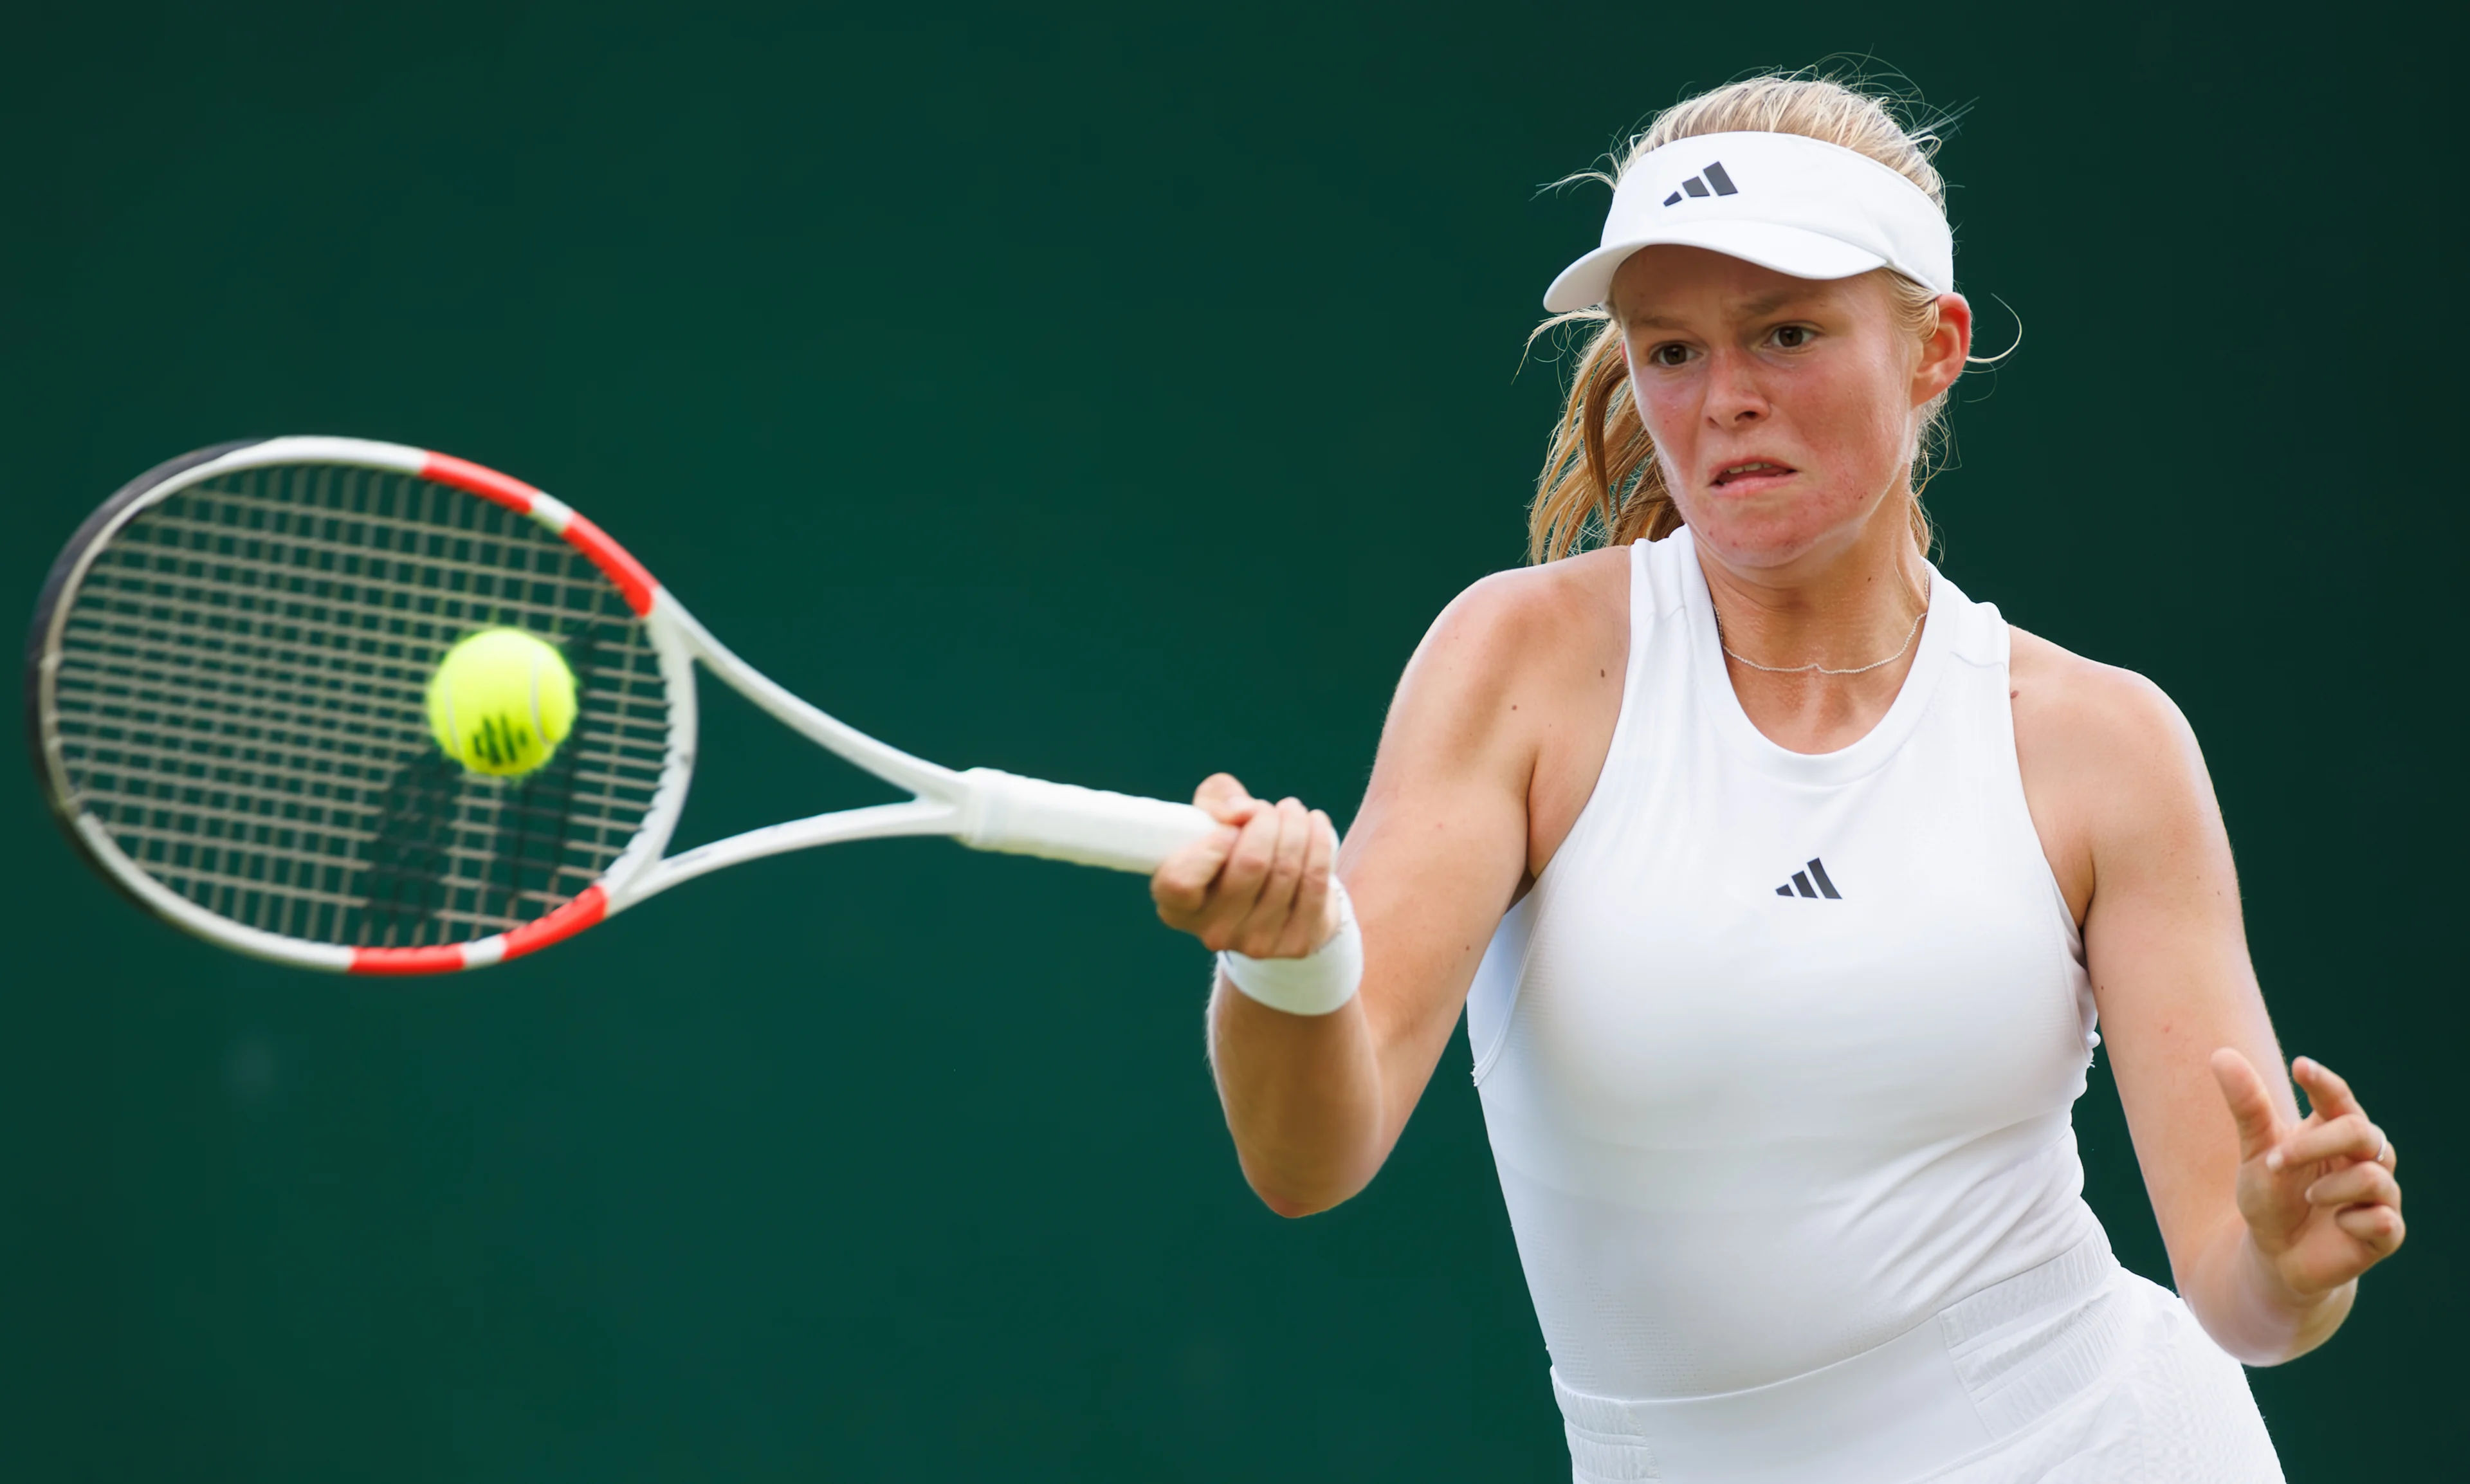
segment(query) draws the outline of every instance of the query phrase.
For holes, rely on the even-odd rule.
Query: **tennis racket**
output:
[[[81,852],[115,886],[165,920],[226,948],[301,967],[362,974],[421,974],[483,967],[552,945],[672,887],[720,868],[786,851],[868,838],[941,833],[972,846],[1145,873],[1215,824],[1194,806],[1040,781],[982,767],[956,773],[876,741],[797,697],[730,652],[618,543],[568,505],[521,481],[461,459],[401,445],[337,437],[282,437],[205,448],[154,468],[120,490],[80,527],[49,574],[30,635],[26,684],[31,740],[48,800]],[[696,758],[698,664],[816,744],[912,795],[908,800],[784,822],[667,855]],[[518,627],[556,645],[576,680],[577,718],[548,764],[506,780],[468,773],[440,751],[428,727],[423,691],[438,658],[466,633]]]

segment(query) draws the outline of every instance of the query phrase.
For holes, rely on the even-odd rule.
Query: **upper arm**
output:
[[[2192,730],[2168,697],[2143,677],[2081,659],[2018,634],[2015,668],[2018,751],[2033,812],[2063,891],[2082,915],[2088,966],[2115,1078],[2147,1187],[2174,1264],[2181,1270],[2222,1221],[2235,1220],[2236,1133],[2207,1064],[2215,1049],[2235,1047],[2261,1070],[2281,1062],[2249,955],[2227,831]],[[2267,1076],[2290,1104],[2286,1080]]]
[[[1608,681],[1617,709],[1621,656],[1601,654],[1607,639],[1625,654],[1626,552],[1617,575],[1600,553],[1490,577],[1462,595],[1437,619],[1407,667],[1390,708],[1364,800],[1345,837],[1339,863],[1367,946],[1363,1000],[1382,1060],[1386,1122],[1391,1137],[1402,1127],[1447,1041],[1485,946],[1530,869],[1539,794],[1545,815],[1564,813],[1565,750],[1589,735]]]

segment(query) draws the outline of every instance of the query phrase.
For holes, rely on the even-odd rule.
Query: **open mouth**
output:
[[[1717,471],[1712,482],[1715,488],[1744,491],[1779,482],[1796,473],[1793,467],[1770,460],[1751,459],[1726,466]]]

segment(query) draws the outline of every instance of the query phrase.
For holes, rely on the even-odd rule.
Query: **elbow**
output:
[[[1292,1197],[1278,1193],[1263,1191],[1256,1189],[1255,1193],[1266,1206],[1278,1217],[1292,1220],[1317,1215],[1333,1207],[1337,1202],[1318,1202]]]
[[[1337,1210],[1354,1195],[1354,1190],[1347,1190],[1340,1195],[1314,1195],[1310,1193],[1296,1193],[1293,1190],[1264,1190],[1256,1184],[1251,1195],[1260,1195],[1261,1203],[1292,1222],[1298,1222],[1309,1215],[1320,1215],[1326,1210]]]
[[[1344,1195],[1318,1198],[1261,1189],[1255,1186],[1255,1194],[1272,1213],[1283,1218],[1297,1219],[1320,1214],[1340,1204],[1348,1197]]]
[[[1298,1219],[1326,1212],[1354,1197],[1369,1180],[1340,1181],[1300,1179],[1250,1167],[1247,1161],[1245,1173],[1251,1190],[1267,1208],[1282,1218]]]

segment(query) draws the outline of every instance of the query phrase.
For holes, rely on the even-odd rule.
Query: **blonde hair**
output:
[[[1550,562],[1592,545],[1661,539],[1684,523],[1632,395],[1619,327],[1602,306],[1548,318],[1529,337],[1585,323],[1596,326],[1584,339],[1527,515],[1530,562]],[[1950,119],[1901,119],[1902,101],[1868,91],[1860,81],[1799,74],[1768,74],[1731,83],[1665,109],[1620,151],[1612,173],[1587,172],[1571,177],[1615,184],[1643,154],[1675,140],[1717,132],[1759,131],[1801,134],[1858,151],[1902,174],[1945,211],[1945,183],[1930,160]],[[1915,473],[1909,515],[1914,540],[1926,554],[1933,533],[1920,499],[1940,440],[1946,398],[1944,392],[1922,407],[1912,456]],[[1891,270],[1899,323],[1921,339],[1936,333],[1939,315],[1934,291]]]

